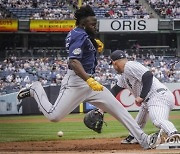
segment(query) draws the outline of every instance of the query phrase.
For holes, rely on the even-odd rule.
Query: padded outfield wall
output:
[[[16,97],[17,95],[17,93],[13,93],[11,94],[0,96],[0,115],[9,115],[13,114],[30,115],[35,114],[33,115],[41,114],[41,112],[40,112],[37,104],[34,99],[35,98],[27,98],[23,100],[22,108],[20,108],[20,112],[17,111],[17,105],[18,101]],[[128,90],[124,90],[120,92],[119,92],[116,97],[119,101],[121,103],[122,103],[125,108],[129,111],[137,111],[139,110],[139,106],[136,105],[134,101],[134,96]],[[180,83],[166,83],[167,87],[173,92],[175,99],[175,108],[173,109],[179,110],[180,108]],[[52,86],[50,87],[45,87],[45,91],[47,92],[50,102],[54,103],[58,95],[60,86]],[[75,113],[86,112],[94,108],[95,107],[91,105],[87,102],[83,103],[81,103],[81,105],[76,108],[72,113]],[[110,88],[110,86],[107,86],[107,88]]]

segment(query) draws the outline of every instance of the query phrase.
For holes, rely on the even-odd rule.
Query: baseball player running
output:
[[[147,121],[148,113],[151,120],[156,127],[163,130],[169,137],[175,134],[178,134],[177,130],[173,124],[168,120],[170,111],[174,107],[175,101],[174,97],[171,91],[163,84],[156,78],[153,75],[146,67],[139,63],[135,61],[128,61],[124,52],[120,50],[116,50],[111,54],[111,58],[112,62],[111,63],[116,71],[120,74],[121,74],[118,79],[117,85],[114,86],[111,91],[115,97],[119,91],[125,88],[129,89],[134,95],[135,97],[135,101],[137,105],[141,105],[141,107],[136,118],[136,120],[138,124],[143,129]],[[120,143],[137,143],[137,141],[132,134],[131,134]]]
[[[58,97],[53,106],[49,101],[44,89],[39,81],[34,82],[29,88],[25,88],[20,90],[17,97],[20,100],[27,97],[34,97],[40,109],[46,118],[47,118],[51,121],[56,122],[60,120],[75,109],[81,102],[88,102],[105,111],[109,113],[122,123],[133,135],[138,141],[144,149],[152,148],[156,145],[157,135],[147,136],[149,135],[145,134],[133,118],[128,112],[111,93],[108,89],[95,80],[93,77],[97,63],[96,56],[96,49],[97,45],[94,37],[96,30],[97,18],[96,20],[95,14],[90,6],[83,6],[75,12],[74,16],[76,20],[76,28],[69,32],[66,38],[66,47],[69,53],[69,60],[68,64],[69,68],[66,74],[63,79]]]

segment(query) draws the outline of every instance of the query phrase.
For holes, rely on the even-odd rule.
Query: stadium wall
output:
[[[32,114],[36,115],[41,114],[41,113],[36,102],[35,102],[34,98],[28,98],[24,99],[22,103],[22,107],[18,113],[17,109],[17,105],[18,101],[16,97],[17,95],[17,93],[11,93],[13,94],[3,95],[5,96],[0,96],[0,115],[10,115],[14,114],[27,115],[32,115]],[[129,111],[137,111],[139,110],[139,106],[136,105],[134,101],[134,96],[129,93],[131,92],[127,90],[123,90],[123,91],[118,93],[116,97],[119,101],[121,103],[122,103],[125,108]],[[180,108],[180,83],[166,83],[166,85],[173,93],[175,97],[175,108],[173,109],[179,110]],[[50,102],[54,103],[59,93],[59,86],[48,86],[50,87],[45,87],[45,90],[49,99]],[[73,110],[72,113],[75,113],[86,112],[94,108],[95,107],[87,102],[86,101],[83,105],[82,102],[78,107]],[[110,89],[110,85],[105,86],[109,89]]]

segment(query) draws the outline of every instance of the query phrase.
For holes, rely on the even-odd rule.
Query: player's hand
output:
[[[89,88],[90,86],[92,90],[97,91],[103,91],[103,86],[98,82],[94,79],[92,78],[90,78],[86,81],[89,86]]]
[[[144,99],[140,97],[136,97],[138,98],[135,98],[135,102],[137,106],[141,106],[141,105],[144,100]]]
[[[96,42],[98,46],[98,49],[97,49],[100,54],[102,52],[104,48],[104,44],[98,39],[95,39]]]

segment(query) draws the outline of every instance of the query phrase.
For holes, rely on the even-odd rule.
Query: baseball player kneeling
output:
[[[118,81],[116,85],[111,89],[112,94],[115,96],[122,90],[125,88],[130,90],[134,95],[136,104],[140,106],[141,105],[140,109],[137,116],[136,115],[136,120],[138,124],[143,129],[145,125],[147,120],[148,115],[155,126],[160,129],[164,131],[170,139],[171,136],[180,135],[177,131],[177,130],[173,123],[168,120],[169,114],[172,109],[173,109],[175,103],[174,97],[171,91],[163,84],[156,78],[153,75],[147,68],[138,62],[134,61],[128,61],[124,52],[120,50],[115,50],[111,55],[111,63],[118,74],[121,74],[118,79]],[[134,138],[132,134],[131,134],[120,143],[138,143],[136,139]]]

